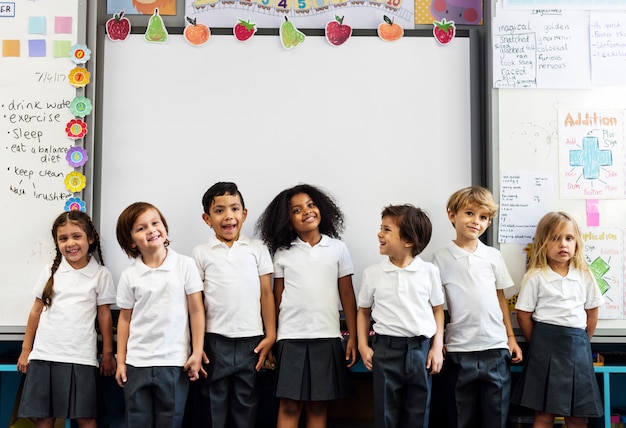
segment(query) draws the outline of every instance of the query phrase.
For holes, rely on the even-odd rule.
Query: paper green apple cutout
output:
[[[292,22],[291,23],[285,15],[285,22],[282,23],[279,29],[279,33],[282,44],[284,48],[289,49],[293,48],[304,42],[305,38],[305,34],[300,31],[296,29]]]
[[[161,16],[159,15],[158,8],[155,8],[152,16],[150,17],[145,35],[144,36],[145,40],[149,42],[163,42],[167,41],[168,35],[167,31]]]

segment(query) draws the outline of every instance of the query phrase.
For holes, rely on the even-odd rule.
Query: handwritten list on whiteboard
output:
[[[499,217],[499,230],[498,239],[499,243],[518,244],[524,245],[532,243],[537,223],[544,214],[552,209],[553,203],[552,193],[553,179],[551,174],[534,171],[503,171],[501,175],[501,187]]]

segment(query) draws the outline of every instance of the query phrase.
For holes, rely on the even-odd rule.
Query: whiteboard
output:
[[[51,236],[51,229],[54,219],[64,210],[66,201],[73,196],[82,196],[66,189],[64,178],[75,169],[69,166],[65,158],[67,150],[75,144],[65,133],[66,123],[75,117],[70,113],[69,105],[78,92],[68,81],[68,74],[76,65],[68,57],[54,52],[58,44],[75,45],[84,31],[86,8],[76,0],[51,3],[47,2],[3,2],[0,32],[4,50],[0,58],[0,132],[2,143],[0,186],[0,221],[3,227],[0,243],[0,324],[2,333],[23,332],[34,298],[32,291],[36,280],[46,263],[51,263],[54,257],[54,243]]]
[[[119,213],[130,203],[141,200],[155,204],[162,211],[169,225],[173,250],[189,255],[193,247],[206,241],[212,232],[202,220],[201,195],[216,181],[235,181],[242,191],[249,214],[242,231],[253,236],[255,220],[278,192],[299,183],[309,183],[331,191],[346,215],[346,229],[342,236],[354,259],[356,288],[364,268],[379,261],[377,236],[382,208],[389,204],[411,203],[427,210],[433,223],[434,235],[424,254],[425,259],[453,238],[454,230],[447,220],[445,204],[452,191],[471,184],[472,166],[481,162],[472,156],[472,125],[470,37],[457,37],[450,46],[439,46],[432,37],[407,37],[389,44],[375,37],[353,37],[344,45],[335,49],[321,36],[308,36],[304,44],[292,50],[283,49],[277,36],[255,36],[249,44],[238,43],[232,35],[214,35],[203,47],[192,47],[176,34],[164,45],[147,44],[141,35],[131,35],[123,44],[105,40],[101,76],[101,143],[99,197],[100,229],[105,251],[105,260],[117,282],[120,273],[130,262],[116,243],[115,226]]]
[[[561,199],[559,194],[558,131],[557,114],[559,109],[575,109],[579,108],[600,109],[625,109],[626,87],[597,87],[593,89],[563,90],[532,89],[534,90],[503,89],[497,90],[498,114],[498,143],[500,171],[539,171],[552,173],[553,179],[553,210],[560,210],[570,213],[582,227],[586,225],[586,200]],[[626,215],[626,199],[604,200],[599,201],[601,227],[624,227]],[[524,250],[524,245],[502,244],[500,248],[510,272],[516,284],[520,284],[524,273],[526,256]],[[608,335],[621,334],[626,328],[626,320],[599,320],[597,335],[601,334]]]

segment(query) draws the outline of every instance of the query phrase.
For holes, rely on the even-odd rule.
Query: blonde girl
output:
[[[534,427],[552,427],[556,415],[564,416],[569,428],[586,427],[586,417],[602,417],[603,411],[601,399],[593,368],[590,340],[596,328],[599,307],[603,302],[603,297],[584,257],[582,237],[576,221],[569,215],[563,212],[549,212],[538,223],[531,259],[516,304],[518,322],[525,338],[530,344],[523,373],[512,397],[512,402],[535,410]]]

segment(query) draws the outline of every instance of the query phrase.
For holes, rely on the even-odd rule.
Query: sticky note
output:
[[[20,40],[2,40],[2,57],[20,57]]]
[[[60,16],[55,16],[55,34],[72,34],[72,17]]]
[[[29,57],[46,57],[46,41],[38,39],[28,40]]]
[[[71,47],[71,41],[61,40],[55,40],[53,43],[53,56],[56,58],[68,58]]]
[[[46,34],[46,18],[43,16],[31,16],[28,20],[28,34]]]
[[[587,227],[594,227],[599,226],[600,215],[599,210],[599,200],[595,199],[586,199],[586,205]]]

